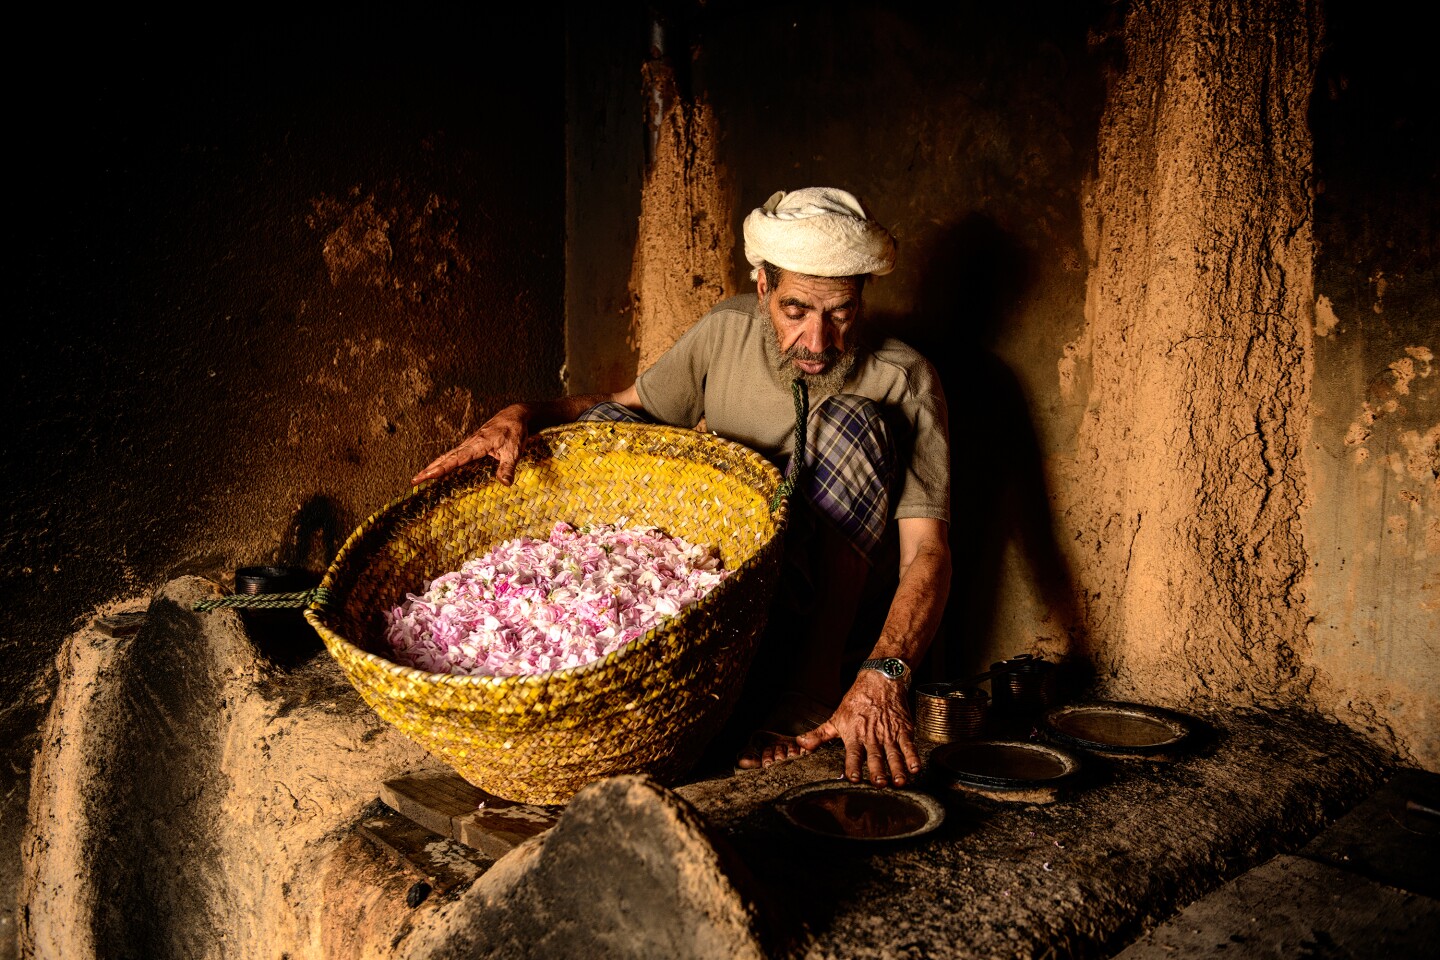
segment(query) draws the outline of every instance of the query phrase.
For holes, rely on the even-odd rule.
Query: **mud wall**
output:
[[[647,112],[645,65],[655,59],[648,8],[464,15],[416,14],[229,24],[219,39],[104,16],[39,32],[32,43],[80,92],[18,98],[18,306],[4,363],[7,415],[0,431],[8,508],[0,524],[2,766],[0,886],[10,884],[36,722],[53,685],[58,643],[95,606],[189,572],[224,577],[239,564],[281,560],[316,566],[355,523],[404,489],[414,469],[510,398],[618,388],[633,380],[642,353],[685,327],[699,300],[747,285],[738,229],[745,212],[776,190],[828,182],[855,190],[900,239],[899,268],[866,291],[872,319],[931,353],[945,381],[954,429],[956,578],[935,668],[956,677],[1023,650],[1087,658],[1115,690],[1153,699],[1205,692],[1252,700],[1307,698],[1432,770],[1438,763],[1440,564],[1435,242],[1437,84],[1420,39],[1391,2],[1206,2],[955,4],[931,11],[878,3],[710,3],[669,5],[665,50],[679,112]],[[691,287],[668,288],[666,263],[684,263]]]
[[[876,322],[929,351],[945,379],[958,441],[955,452],[956,502],[986,506],[958,511],[953,528],[958,574],[935,669],[953,674],[972,673],[1038,643],[1055,652],[1070,648],[1070,585],[1055,539],[1042,464],[1047,446],[1063,442],[1075,416],[1062,402],[1054,374],[1056,342],[1069,341],[1082,322],[1086,262],[1080,200],[1081,184],[1091,166],[1104,81],[1099,66],[1109,55],[1106,4],[1032,3],[1002,10],[967,3],[928,13],[872,3],[720,4],[671,5],[661,20],[679,97],[697,137],[665,141],[647,168],[644,79],[651,62],[651,21],[621,22],[572,12],[567,144],[572,203],[568,244],[567,364],[572,392],[617,389],[643,369],[635,329],[663,344],[688,327],[719,294],[752,286],[739,241],[743,216],[776,190],[826,183],[850,188],[894,231],[901,249],[897,270],[867,287],[867,306]],[[661,249],[686,290],[651,281],[641,269]],[[732,244],[727,256],[704,261],[692,255],[699,235],[720,242],[728,234]],[[631,241],[623,260],[614,248],[621,236]],[[721,206],[729,224],[713,223]]]
[[[1166,702],[1201,694],[1250,702],[1305,702],[1333,712],[1418,764],[1440,763],[1436,732],[1440,567],[1435,501],[1440,464],[1436,431],[1434,220],[1437,86],[1417,40],[1393,37],[1382,4],[1241,1],[1200,3],[953,5],[935,13],[872,3],[708,3],[668,20],[672,60],[684,64],[681,96],[714,113],[718,142],[677,142],[676,155],[715,157],[687,187],[730,207],[732,229],[773,190],[827,182],[856,191],[900,239],[899,268],[866,290],[872,319],[931,353],[947,386],[953,430],[956,578],[932,669],[957,678],[1023,650],[1079,659],[1108,693]],[[658,227],[642,213],[643,141],[614,134],[643,126],[647,23],[640,17],[606,46],[603,23],[587,23],[585,75],[604,79],[568,104],[571,189],[592,219],[571,219],[570,251],[595,307],[571,296],[566,317],[572,390],[616,389],[640,370],[635,303],[666,293],[615,251],[612,277],[575,260],[624,235],[634,248],[686,251],[693,223]],[[696,274],[695,288],[745,287],[747,267],[737,245],[725,275]],[[608,165],[623,188],[602,210],[591,196]],[[670,337],[678,321],[670,314],[637,324]]]
[[[1308,466],[1313,500],[1304,522],[1312,563],[1308,592],[1314,617],[1309,630],[1311,658],[1324,682],[1318,700],[1383,741],[1401,744],[1411,757],[1433,770],[1440,766],[1440,370],[1435,361],[1440,351],[1440,230],[1435,199],[1440,192],[1440,120],[1434,107],[1440,90],[1422,31],[1393,30],[1395,19],[1353,0],[1327,4],[1326,52],[1321,61],[1311,112],[1315,143],[1315,372]]]
[[[1073,346],[1076,369],[1085,364],[1089,390],[1073,394],[1084,410],[1073,458],[1062,461],[1063,526],[1084,601],[1083,616],[1101,675],[1127,696],[1177,701],[1196,695],[1250,700],[1293,699],[1304,689],[1306,555],[1298,516],[1307,491],[1303,461],[1311,374],[1310,144],[1305,118],[1320,35],[1302,6],[1286,3],[1136,4],[1125,23],[1126,69],[1112,82],[1103,124],[1096,180],[1087,201],[1092,254],[1084,332]]]
[[[284,33],[242,28],[221,49],[187,45],[138,25],[117,38],[92,36],[76,64],[94,91],[79,103],[27,105],[33,136],[22,214],[27,246],[17,338],[7,353],[5,459],[10,507],[4,519],[5,656],[27,669],[6,673],[4,693],[45,659],[78,613],[123,590],[141,590],[179,572],[225,573],[238,564],[288,559],[315,566],[367,514],[406,490],[412,473],[504,400],[558,390],[562,359],[563,185],[560,69],[536,71],[523,97],[495,95],[519,61],[488,20],[417,15],[390,22],[302,22]]]

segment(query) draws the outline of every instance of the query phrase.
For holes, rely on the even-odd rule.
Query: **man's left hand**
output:
[[[891,680],[874,670],[863,670],[829,720],[814,730],[797,738],[797,742],[806,751],[814,750],[824,743],[837,737],[842,739],[845,746],[845,775],[853,783],[864,779],[863,770],[874,787],[902,786],[923,768],[913,740],[913,723],[908,705],[907,689],[904,684]]]

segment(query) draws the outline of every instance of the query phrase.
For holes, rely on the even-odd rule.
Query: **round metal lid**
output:
[[[795,827],[826,838],[862,841],[886,841],[912,838],[933,831],[944,819],[944,806],[932,796],[915,791],[891,788],[880,788],[837,780],[803,784],[784,793],[775,802],[776,809]]]
[[[1193,732],[1193,725],[1182,715],[1164,709],[1136,703],[1114,702],[1097,702],[1068,705],[1050,710],[1041,718],[1041,727],[1047,738],[1071,748],[1114,754],[1142,756],[1169,752],[1181,746]]]
[[[306,571],[294,567],[270,565],[239,567],[235,572],[235,593],[251,595],[300,591],[309,586]]]
[[[1064,750],[1045,744],[1023,741],[986,740],[953,743],[937,748],[930,756],[929,761],[939,775],[955,783],[981,787],[1008,789],[1028,789],[1057,786],[1078,773],[1081,765],[1079,758]]]

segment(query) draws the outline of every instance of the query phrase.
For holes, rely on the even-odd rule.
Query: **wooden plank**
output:
[[[118,639],[135,635],[145,624],[148,612],[144,610],[122,611],[97,619],[95,625],[99,631],[113,638]]]
[[[476,810],[487,795],[451,771],[428,771],[404,776],[383,782],[380,789],[380,798],[386,805],[430,830],[451,839],[460,840],[454,821]]]
[[[497,798],[485,801],[485,806],[457,820],[457,839],[475,849],[498,858],[521,843],[543,833],[555,824],[560,814],[559,808],[514,803]]]
[[[381,786],[380,798],[387,806],[428,830],[459,842],[485,855],[498,858],[525,841],[544,832],[554,825],[563,808],[518,803],[488,794],[451,771],[427,771],[385,781]]]
[[[493,859],[455,841],[436,834],[397,812],[382,811],[364,819],[356,829],[363,838],[407,873],[425,882],[435,891],[443,892],[476,879],[493,863]]]

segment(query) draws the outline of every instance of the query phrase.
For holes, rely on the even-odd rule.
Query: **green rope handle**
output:
[[[802,378],[797,377],[792,382],[792,391],[796,420],[796,431],[795,450],[792,460],[792,468],[778,487],[770,505],[772,513],[793,493],[805,463],[807,426],[808,420],[808,390]]]
[[[330,600],[330,591],[323,587],[317,587],[310,590],[285,593],[237,594],[197,602],[192,609],[200,613],[220,607],[256,608],[262,609],[304,608],[314,603],[324,607]]]

